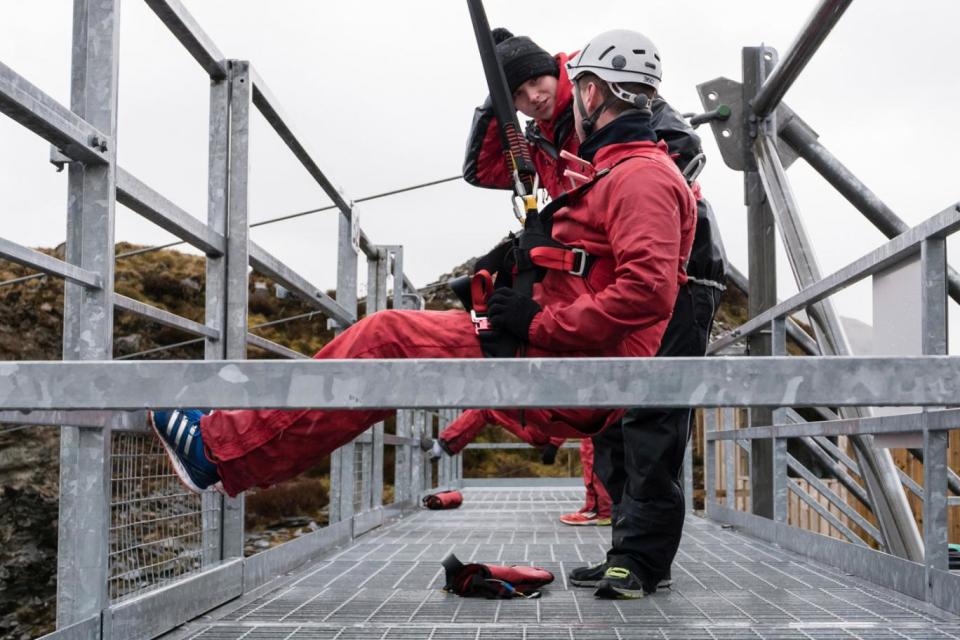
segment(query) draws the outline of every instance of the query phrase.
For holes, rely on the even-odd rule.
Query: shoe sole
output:
[[[190,478],[189,474],[180,462],[179,457],[168,444],[161,434],[159,429],[155,422],[153,411],[148,411],[148,421],[150,425],[164,449],[173,469],[181,483],[189,490],[194,493],[199,495],[205,492],[211,491],[223,494],[225,493],[222,487],[222,482],[218,482],[205,489],[199,488]]]
[[[604,599],[639,599],[644,598],[647,594],[642,589],[627,589],[618,587],[614,587],[607,584],[598,587],[594,594],[596,597]]]
[[[579,580],[571,578],[568,578],[570,584],[576,587],[583,587],[587,588],[592,587],[596,587],[599,582],[599,579],[595,580]]]
[[[577,587],[597,587],[601,579],[591,580],[579,580],[571,578],[567,578],[570,584]],[[657,586],[658,589],[666,589],[672,587],[672,579],[666,579],[659,582]]]
[[[595,520],[591,521],[579,522],[567,522],[560,518],[560,522],[568,526],[603,526],[599,522]],[[609,521],[607,524],[609,525]]]

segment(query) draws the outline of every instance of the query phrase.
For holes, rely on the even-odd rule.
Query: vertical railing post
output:
[[[683,466],[683,479],[684,497],[686,505],[686,511],[691,514],[695,509],[694,501],[693,446],[693,434],[688,437],[685,448]],[[694,421],[694,430],[696,424]]]
[[[718,408],[708,407],[704,409],[704,510],[709,518],[711,507],[716,506],[716,489],[715,485],[716,463],[716,451],[717,441],[709,439],[709,435],[717,430],[717,420]]]
[[[208,227],[225,238],[229,236],[228,219],[228,200],[230,157],[230,76],[211,83],[210,94],[208,146]],[[226,249],[223,256],[206,256],[205,299],[205,324],[220,331],[220,340],[205,339],[205,359],[220,360],[227,359],[228,329],[227,314],[228,286],[227,269],[228,257]],[[221,548],[223,497],[215,493],[207,492],[201,496],[202,518],[202,565],[207,566],[219,561],[223,557]]]
[[[749,110],[745,110],[741,127],[742,149],[744,165],[745,202],[747,206],[749,287],[748,298],[748,315],[752,318],[776,304],[776,232],[773,214],[766,197],[751,147],[760,127],[758,120]],[[750,480],[751,509],[754,514],[774,517],[774,495],[772,489],[772,443],[764,440],[753,440],[751,449]],[[753,99],[776,62],[775,51],[764,47],[748,47],[743,49],[742,65],[743,71],[743,100],[746,105]],[[749,341],[750,355],[769,355],[771,351],[770,335],[765,333],[756,333]],[[772,423],[772,412],[766,408],[755,407],[750,410],[751,426],[764,426]]]
[[[442,455],[439,462],[438,481],[439,485],[445,487],[452,487],[455,483],[455,461],[453,456]],[[437,435],[452,422],[453,409],[441,409]]]
[[[387,287],[388,257],[385,251],[378,249],[377,255],[368,260],[367,316],[387,308]],[[375,508],[381,506],[383,501],[384,443],[384,425],[381,421],[372,427],[372,443],[371,447],[372,463],[372,477],[370,485],[370,508]]]
[[[722,446],[724,454],[726,506],[732,509],[736,509],[736,474],[737,444],[736,440],[724,440],[717,446]],[[728,408],[723,410],[723,430],[728,431],[735,430],[736,426],[733,418],[734,414],[734,410]]]
[[[248,328],[249,206],[249,191],[250,114],[252,101],[252,89],[248,61],[230,61],[230,104],[228,190],[227,203],[225,333],[224,355],[228,359],[237,360],[246,359],[246,340]],[[235,498],[223,497],[221,555],[223,559],[244,557],[244,499],[241,495]]]
[[[933,570],[948,571],[948,530],[947,485],[949,431],[941,430],[931,431],[925,422],[923,432],[923,452],[924,490],[923,523],[925,580],[926,600],[931,601],[934,587]],[[921,275],[922,299],[921,320],[923,355],[946,355],[948,351],[947,322],[946,240],[942,238],[928,238],[921,244]]]
[[[395,470],[394,474],[395,502],[402,503],[412,499],[411,480],[411,465],[412,447],[408,444],[400,444],[395,447]],[[410,438],[412,434],[412,411],[404,409],[396,411],[396,435],[401,438]]]
[[[358,236],[355,227],[355,210],[340,210],[338,229],[337,291],[336,298],[340,305],[355,315],[357,311]],[[340,447],[331,458],[330,523],[351,519],[354,513],[355,475],[355,443],[351,442]],[[346,328],[338,325],[338,332]]]
[[[787,447],[787,438],[773,437],[772,442],[772,475],[773,497],[773,519],[778,522],[787,522],[788,514]],[[786,343],[786,317],[775,318],[771,323],[771,355],[783,357],[787,356]],[[772,424],[784,424],[786,420],[786,411],[782,408],[777,408],[772,411]]]
[[[73,162],[69,165],[66,247],[66,261],[100,275],[103,284],[98,290],[67,282],[64,286],[63,360],[111,360],[113,353],[113,311],[117,104],[118,86],[119,0],[75,0],[73,20],[71,110],[108,136],[106,140],[90,140],[91,144],[107,149],[107,163],[96,165]],[[60,452],[60,500],[57,569],[57,627],[63,627],[98,614],[109,605],[109,554],[111,514],[111,430],[64,426],[61,431]]]
[[[418,443],[423,434],[425,422],[424,412],[418,409],[411,412],[412,416],[410,433],[413,443],[409,448],[410,464],[410,473],[409,477],[410,487],[410,496],[415,502],[419,499],[419,495],[423,488],[423,471],[422,467],[423,459]]]

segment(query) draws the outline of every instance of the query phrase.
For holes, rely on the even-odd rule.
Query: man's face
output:
[[[548,120],[552,118],[555,108],[558,79],[551,75],[544,75],[528,80],[517,88],[513,95],[514,105],[516,109],[528,117],[539,120]]]

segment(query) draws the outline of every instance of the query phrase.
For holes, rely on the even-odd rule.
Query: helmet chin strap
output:
[[[579,86],[579,81],[575,82],[574,98],[574,102],[581,116],[581,123],[585,136],[590,136],[593,132],[596,126],[596,122],[600,115],[612,104],[618,99],[615,95],[608,96],[593,112],[588,114],[584,104],[580,96]]]
[[[604,111],[618,100],[622,100],[628,103],[634,108],[648,115],[651,113],[649,98],[643,94],[633,94],[625,91],[616,83],[609,83],[612,92],[592,113],[588,114],[579,94],[579,81],[575,83],[574,101],[581,116],[581,122],[585,136],[591,136],[596,126],[596,121]]]

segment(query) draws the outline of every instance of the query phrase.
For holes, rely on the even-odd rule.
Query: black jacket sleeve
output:
[[[697,223],[693,245],[687,267],[687,274],[694,278],[724,283],[727,263],[725,251],[714,212],[708,201],[702,198],[698,202]],[[662,98],[658,96],[654,99],[651,109],[653,114],[651,122],[658,138],[666,143],[681,173],[693,159],[702,152],[700,139],[686,120]]]

